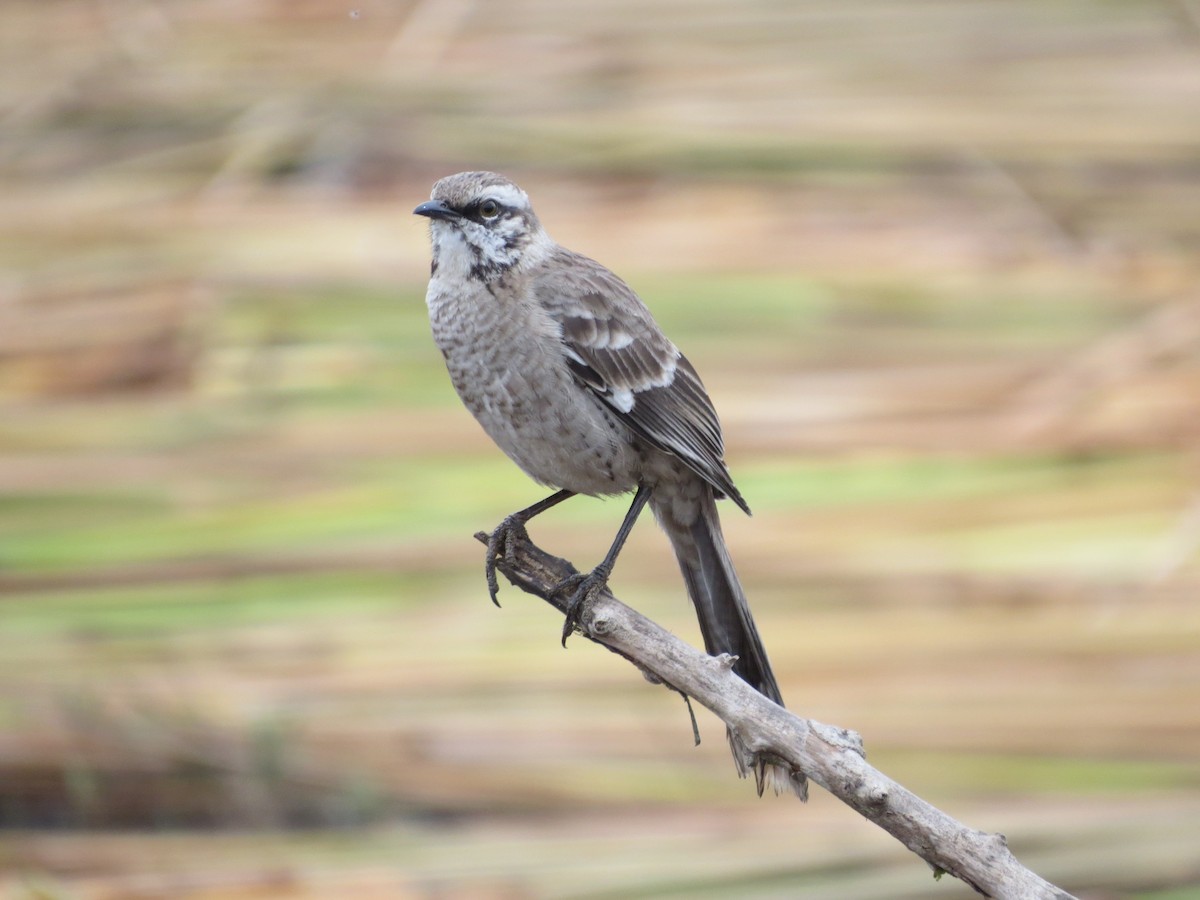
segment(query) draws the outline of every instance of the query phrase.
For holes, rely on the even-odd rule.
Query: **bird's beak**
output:
[[[459,213],[441,201],[433,200],[429,200],[419,205],[413,210],[413,214],[427,217],[436,220],[451,220],[461,218]]]

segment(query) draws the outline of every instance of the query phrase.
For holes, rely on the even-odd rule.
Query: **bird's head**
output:
[[[489,172],[465,172],[445,177],[434,184],[430,200],[416,207],[412,213],[430,218],[434,275],[466,277],[489,282],[513,269],[540,259],[551,244],[532,209],[527,194],[505,176]]]

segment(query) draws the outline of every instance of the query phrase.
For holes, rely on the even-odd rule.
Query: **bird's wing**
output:
[[[716,412],[695,369],[663,333],[642,301],[618,276],[594,261],[561,248],[533,281],[535,297],[560,327],[564,359],[579,383],[605,402],[632,430],[655,447],[673,454],[746,512],[750,510],[733,483],[723,459],[723,440]]]

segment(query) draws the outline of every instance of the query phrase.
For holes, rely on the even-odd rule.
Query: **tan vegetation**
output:
[[[0,48],[0,880],[9,897],[97,898],[658,896],[963,897],[834,801],[760,801],[732,774],[718,723],[704,716],[697,750],[681,703],[582,642],[563,654],[552,613],[511,589],[491,608],[473,532],[539,496],[457,407],[428,334],[421,299],[428,255],[422,225],[407,215],[436,177],[466,167],[501,168],[527,186],[555,237],[624,273],[703,372],[725,422],[731,467],[756,516],[726,516],[730,540],[790,705],[807,715],[861,731],[874,764],[965,822],[1006,833],[1022,862],[1083,897],[1177,898],[1200,890],[1200,527],[1200,303],[1195,248],[1200,237],[1200,42],[1193,3],[914,3],[517,2],[17,1],[6,3]],[[694,628],[662,537],[643,525],[614,576],[621,597],[686,637]],[[584,565],[598,556],[620,515],[617,505],[575,500],[533,528],[539,543]]]

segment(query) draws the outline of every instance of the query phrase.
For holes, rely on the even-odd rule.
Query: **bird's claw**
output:
[[[553,594],[566,594],[568,598],[562,637],[562,644],[565,648],[567,639],[578,627],[583,614],[594,599],[607,585],[610,572],[602,565],[588,573],[577,573],[570,576],[556,586]]]
[[[518,516],[508,516],[489,534],[485,554],[485,575],[490,598],[495,605],[499,607],[498,593],[499,587],[497,576],[497,560],[502,559],[511,566],[515,561],[515,543],[520,540],[529,540],[523,521]]]

